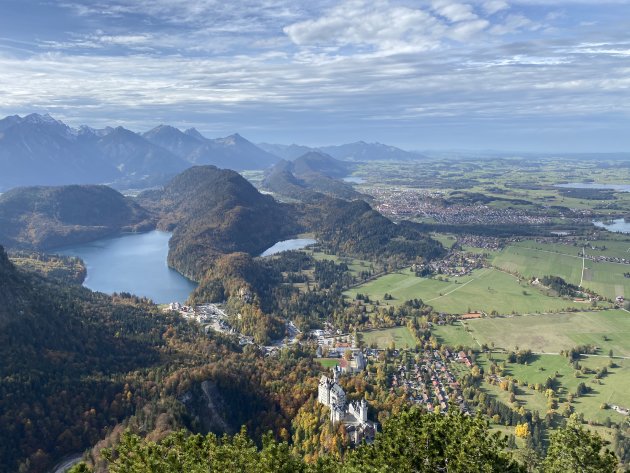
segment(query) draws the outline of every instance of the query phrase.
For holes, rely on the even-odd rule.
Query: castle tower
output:
[[[318,401],[322,404],[327,405],[325,406],[330,406],[330,389],[332,384],[329,378],[324,375],[323,374],[319,381],[318,392]]]
[[[367,421],[367,415],[368,407],[367,403],[365,399],[362,399],[359,404],[359,418],[358,420],[362,423],[366,423]]]

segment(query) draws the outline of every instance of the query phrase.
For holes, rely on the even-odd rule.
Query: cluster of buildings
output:
[[[449,367],[450,363],[463,362],[469,367],[473,366],[465,353],[461,352],[457,355],[446,349],[443,354],[436,350],[428,350],[423,353],[420,361],[407,366],[400,364],[391,378],[391,388],[401,388],[406,391],[411,402],[417,404],[425,405],[427,410],[445,412],[449,409],[449,402],[456,402],[463,412],[469,412],[458,382]]]
[[[460,276],[469,275],[474,270],[484,267],[484,257],[479,254],[464,252],[450,252],[445,258],[425,263],[412,265],[411,270],[419,275],[429,275]]]
[[[370,193],[378,203],[376,209],[385,215],[397,218],[419,217],[433,220],[438,223],[453,224],[541,224],[552,222],[552,217],[544,215],[529,213],[521,209],[492,207],[481,203],[445,205],[442,194],[432,191],[401,188],[371,188]]]
[[[221,309],[219,305],[210,303],[199,305],[193,307],[182,305],[177,302],[171,302],[164,310],[173,310],[179,312],[182,317],[196,322],[204,326],[206,332],[211,329],[217,332],[238,336],[240,345],[253,344],[253,337],[247,336],[240,333],[229,324],[228,315]]]
[[[380,212],[389,216],[402,218],[404,217],[417,216],[427,201],[435,199],[441,199],[444,193],[419,189],[391,188],[371,188],[369,192],[378,204],[376,208]]]
[[[348,403],[343,389],[338,383],[338,378],[339,370],[335,369],[333,372],[333,379],[323,375],[320,379],[318,389],[318,402],[326,406],[330,409],[330,420],[334,425],[343,424],[348,435],[352,443],[356,445],[364,441],[370,443],[374,438],[378,427],[377,423],[368,420],[368,405],[365,399],[358,401]]]
[[[502,239],[493,237],[474,235],[458,235],[457,239],[457,243],[462,247],[466,246],[471,247],[486,249],[493,251],[497,251],[503,248],[506,242],[511,240],[518,241],[518,238],[508,239]]]

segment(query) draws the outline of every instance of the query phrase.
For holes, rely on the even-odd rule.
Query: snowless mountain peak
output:
[[[51,117],[48,113],[41,115],[37,113],[33,113],[24,117],[23,120],[24,123],[39,124],[44,124],[49,125],[54,124],[59,125],[66,126],[64,123]]]
[[[205,137],[195,128],[190,128],[184,131],[184,133],[189,136],[193,137],[201,141],[205,140]]]

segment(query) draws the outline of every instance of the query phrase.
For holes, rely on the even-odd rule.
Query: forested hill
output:
[[[335,252],[368,258],[394,258],[406,263],[420,257],[427,260],[442,256],[445,251],[441,244],[407,222],[396,224],[375,210],[366,202],[359,200],[350,202],[339,199],[326,198],[310,201],[305,207],[303,223],[305,227],[314,232],[317,238]]]
[[[160,360],[159,350],[164,343],[163,335],[170,325],[176,323],[173,317],[157,312],[155,307],[132,299],[113,298],[76,286],[67,286],[18,270],[10,263],[4,250],[0,248],[0,369],[0,471],[18,471],[18,463],[23,465],[21,471],[38,472],[47,470],[54,459],[87,448],[101,438],[106,426],[111,426],[133,412],[131,397],[124,399],[124,383],[122,374],[152,365]]]
[[[10,310],[18,313],[24,311],[26,301],[28,300],[26,289],[23,284],[21,285],[21,280],[16,270],[9,260],[2,246],[0,247],[0,324],[6,323],[9,317]]]
[[[38,249],[46,249],[93,240],[126,231],[136,231],[151,228],[153,223],[148,212],[118,192],[106,186],[98,185],[70,185],[55,187],[26,187],[14,189],[0,196],[0,244],[13,248]]]
[[[267,171],[263,184],[265,188],[277,194],[300,200],[306,200],[314,198],[319,193],[345,199],[353,199],[368,198],[355,190],[350,184],[343,182],[340,178],[348,175],[353,167],[352,164],[337,160],[325,154],[317,152],[309,152],[293,161],[281,161]]]
[[[235,252],[245,252],[256,256],[275,243],[297,232],[298,228],[291,208],[275,201],[272,197],[261,194],[246,180],[236,172],[211,166],[196,166],[185,171],[170,181],[163,190],[145,192],[138,197],[139,203],[159,215],[159,227],[174,231],[169,244],[169,264],[182,273],[194,279],[199,279],[218,256]]]

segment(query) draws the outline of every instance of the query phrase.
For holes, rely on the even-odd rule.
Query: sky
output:
[[[630,152],[630,0],[351,0],[347,1],[311,0],[0,0],[0,115],[48,113],[72,126],[85,124],[96,127],[121,125],[141,132],[163,123],[183,128],[195,127],[210,138],[237,132],[255,142],[318,145],[358,141],[380,142],[416,150],[438,149],[507,150],[542,152]]]

